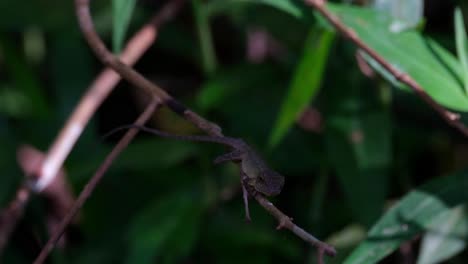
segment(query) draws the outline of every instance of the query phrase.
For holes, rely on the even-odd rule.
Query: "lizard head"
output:
[[[264,170],[258,176],[255,182],[255,186],[254,186],[256,190],[257,191],[267,196],[273,196],[278,195],[281,191],[283,187],[284,183],[284,177],[278,173],[272,170]]]

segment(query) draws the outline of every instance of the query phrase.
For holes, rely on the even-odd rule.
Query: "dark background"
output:
[[[458,170],[466,166],[467,141],[456,131],[447,125],[422,101],[410,93],[393,88],[378,78],[366,78],[357,67],[354,45],[339,36],[333,41],[320,92],[310,105],[322,115],[322,131],[310,132],[295,124],[276,148],[268,149],[267,142],[296,65],[299,60],[310,25],[268,6],[257,5],[228,9],[210,20],[218,67],[209,74],[203,68],[192,5],[187,3],[173,20],[162,27],[159,38],[135,67],[139,71],[197,112],[221,125],[226,135],[243,138],[257,149],[274,169],[286,176],[286,184],[280,196],[271,200],[298,224],[316,236],[336,244],[340,255],[328,263],[339,263],[365,237],[365,233],[382,215],[389,206],[414,188],[432,179]],[[251,202],[252,224],[245,223],[237,168],[231,164],[215,166],[210,161],[225,150],[213,144],[181,142],[141,134],[120,156],[80,213],[79,222],[71,228],[66,247],[55,251],[49,263],[314,263],[315,250],[287,231],[275,231],[276,221],[255,202]],[[32,0],[26,1],[0,0],[0,37],[0,205],[7,206],[24,177],[16,161],[16,151],[21,144],[29,144],[45,152],[84,92],[102,67],[80,35],[74,14],[72,1]],[[121,135],[115,135],[105,141],[101,138],[104,133],[120,125],[132,123],[145,107],[145,95],[123,80],[98,111],[66,161],[65,169],[73,191],[77,195]],[[378,139],[366,155],[379,156],[386,147],[387,162],[383,166],[349,176],[350,187],[338,179],[339,170],[352,170],[353,163],[342,134],[330,128],[335,120],[348,120],[351,127],[354,122],[372,122],[367,117],[375,113],[380,124],[374,132],[384,134],[385,143]],[[28,205],[3,254],[2,263],[30,263],[49,237],[44,223],[47,216],[47,201],[35,196]],[[453,10],[461,1],[425,0],[425,24],[423,32],[454,52]],[[248,31],[263,30],[280,48],[256,62],[246,56]],[[195,128],[166,109],[161,109],[150,122],[151,126],[181,134],[197,132]],[[99,32],[110,45],[112,30],[110,1],[95,1],[92,10]],[[165,1],[138,1],[128,35],[132,35]],[[398,250],[386,259],[383,263],[413,263],[418,255],[419,236],[409,245],[410,251]],[[209,104],[204,101],[214,87],[227,93]],[[464,263],[465,250],[446,263]],[[367,173],[374,175],[370,183],[359,176]],[[381,93],[387,93],[389,100],[383,100]]]

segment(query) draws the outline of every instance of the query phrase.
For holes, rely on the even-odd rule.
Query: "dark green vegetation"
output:
[[[300,226],[337,248],[339,255],[326,263],[404,263],[439,263],[465,263],[468,216],[465,203],[468,197],[467,138],[444,122],[433,109],[378,67],[373,77],[366,77],[357,65],[355,46],[335,33],[327,23],[298,0],[198,0],[187,4],[173,20],[162,27],[158,39],[135,68],[197,112],[220,125],[227,136],[240,137],[256,148],[269,165],[287,178],[282,193],[271,200]],[[212,159],[226,150],[222,147],[211,144],[186,142],[141,135],[121,155],[82,210],[78,224],[72,227],[68,246],[53,253],[49,263],[301,263],[316,261],[314,249],[287,231],[275,231],[276,221],[262,208],[251,201],[252,224],[245,223],[238,168],[231,164],[213,166]],[[0,207],[8,205],[24,176],[14,159],[20,144],[27,143],[46,151],[80,98],[102,66],[94,57],[79,32],[71,1],[0,0],[0,35]],[[328,6],[370,46],[396,67],[408,73],[441,105],[461,114],[461,122],[467,123],[468,97],[468,62],[462,12],[453,18],[455,6],[463,1],[428,1],[426,23],[399,33],[389,33],[390,18],[375,11],[337,3]],[[75,193],[79,192],[118,139],[102,141],[101,135],[117,126],[132,123],[144,107],[142,93],[122,81],[87,127],[65,164],[68,178]],[[93,15],[100,34],[116,51],[120,50],[127,36],[136,31],[160,6],[160,1],[141,1],[134,6],[131,0],[94,1]],[[2,263],[30,263],[48,238],[45,224],[48,209],[42,197],[33,197],[3,253]],[[196,129],[165,109],[160,109],[150,125],[179,134],[196,133]],[[260,31],[268,35],[270,51],[266,57],[256,60],[246,58],[248,37]],[[307,117],[321,116],[318,129],[316,119]],[[310,114],[297,121],[304,111]]]

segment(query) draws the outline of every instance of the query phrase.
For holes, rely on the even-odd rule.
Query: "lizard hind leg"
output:
[[[240,161],[242,158],[243,151],[239,150],[234,150],[234,151],[227,153],[221,155],[215,158],[213,162],[215,163],[213,164],[218,164],[229,161]]]

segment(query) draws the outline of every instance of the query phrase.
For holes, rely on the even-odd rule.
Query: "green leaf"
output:
[[[205,11],[205,6],[201,1],[197,0],[193,0],[192,3],[195,20],[198,33],[198,37],[201,54],[203,70],[206,75],[210,75],[216,70],[217,66],[217,61],[215,51],[213,44],[213,40],[210,27],[209,18]]]
[[[113,24],[113,47],[114,53],[118,54],[121,51],[127,30],[131,19],[132,13],[134,9],[136,1],[134,0],[112,0]]]
[[[394,33],[389,30],[393,19],[387,14],[366,8],[361,8],[343,5],[328,3],[327,7],[341,18],[344,24],[354,30],[363,41],[399,70],[410,75],[435,101],[444,106],[459,111],[468,111],[468,98],[464,93],[460,80],[464,79],[460,64],[453,55],[429,39],[422,36],[419,32],[412,30],[399,33]],[[230,0],[230,4],[252,3],[259,4],[266,4],[283,11],[299,19],[309,21],[312,8],[306,7],[299,1],[289,0],[285,1],[275,0]],[[212,9],[214,13],[226,9],[227,3],[216,1]],[[395,83],[394,79],[388,80]],[[383,76],[389,77],[389,74]]]
[[[448,212],[455,206],[462,204],[468,199],[468,194],[466,190],[468,187],[468,171],[458,173],[435,179],[419,188],[412,191],[403,198],[388,211],[372,228],[369,232],[367,239],[360,244],[347,259],[345,263],[349,264],[356,263],[362,264],[371,263],[376,263],[395,250],[404,242],[427,230],[433,222],[435,217]]]
[[[466,206],[463,204],[443,213],[432,219],[429,225],[427,234],[425,234],[421,244],[421,248],[417,263],[420,264],[428,264],[439,263],[448,259],[462,251],[466,246],[466,240],[468,236],[468,224],[466,220],[468,216],[466,210]]]
[[[325,67],[331,45],[334,38],[334,33],[324,30],[313,29],[310,32],[305,44],[302,56],[296,69],[286,97],[283,102],[269,140],[269,146],[273,147],[277,145],[297,119],[297,118],[311,102],[318,91],[322,80]]]
[[[191,248],[194,244],[201,218],[201,208],[199,203],[194,203],[195,197],[186,192],[177,192],[165,197],[159,198],[151,204],[138,215],[132,223],[129,233],[129,253],[126,263],[153,263],[156,257],[178,259],[188,254]]]
[[[391,14],[392,18],[391,31],[394,32],[400,32],[404,30],[416,27],[417,25],[421,23],[423,16],[423,11],[424,7],[423,0],[401,1],[387,0],[382,1],[374,1],[373,5],[375,9]]]
[[[467,39],[466,30],[464,24],[463,17],[461,9],[458,6],[455,11],[455,33],[456,47],[459,61],[462,67],[463,71],[463,76],[465,91],[465,93],[468,93],[468,57],[466,52],[467,50],[467,45],[466,41]]]
[[[334,246],[339,253],[334,257],[327,260],[326,264],[342,264],[346,258],[359,243],[366,238],[367,232],[364,226],[354,224],[350,224],[342,229],[337,231],[331,235],[326,240],[327,243]]]
[[[354,246],[364,239],[366,234],[364,227],[359,225],[352,224],[337,232],[333,234],[328,238],[326,242],[338,248],[343,248],[352,247]]]
[[[463,92],[463,89],[460,83],[461,78],[460,65],[456,60],[454,56],[434,42],[429,39],[425,38],[419,33],[415,31],[407,31],[400,33],[393,33],[388,30],[391,22],[390,18],[381,13],[367,9],[335,5],[329,5],[332,10],[336,13],[347,26],[352,28],[364,42],[377,52],[381,56],[402,72],[407,73],[417,81],[434,100],[444,106],[461,111],[468,111],[468,99]]]
[[[302,18],[306,16],[311,14],[310,8],[304,5],[303,1],[287,0],[215,0],[207,3],[206,8],[206,13],[210,15],[215,15],[219,13],[233,8],[233,6],[251,4],[263,4],[271,6],[277,9],[285,12],[297,18]]]

